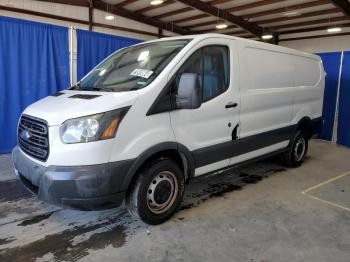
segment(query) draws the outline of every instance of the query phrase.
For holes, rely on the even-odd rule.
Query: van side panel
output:
[[[323,83],[322,65],[316,56],[304,55],[299,52],[276,46],[259,43],[243,41],[236,41],[231,50],[231,88],[221,95],[212,100],[202,104],[198,110],[178,110],[156,114],[146,115],[160,92],[177,69],[198,47],[210,44],[224,44],[225,40],[216,42],[216,38],[204,41],[193,45],[187,54],[178,59],[175,66],[167,69],[168,77],[160,78],[156,80],[152,89],[138,90],[139,97],[122,122],[117,134],[110,156],[109,162],[128,159],[135,159],[149,148],[160,143],[174,142],[182,144],[190,151],[196,161],[196,175],[207,173],[229,164],[233,164],[284,148],[294,132],[293,126],[301,119],[306,116],[312,119],[320,116],[322,111]],[[238,101],[238,107],[231,111],[233,117],[239,117],[238,140],[232,140],[230,129],[225,121],[215,115],[213,108],[222,108],[231,101]],[[221,145],[232,146],[227,151],[227,158],[211,160],[206,164],[200,164],[196,156],[214,147],[219,149]],[[224,141],[218,134],[222,127],[229,131]],[[214,136],[209,139],[203,136],[210,134]],[[222,112],[231,112],[224,108]],[[204,123],[208,123],[208,127],[204,127]]]
[[[242,40],[239,51],[240,75],[240,81],[239,85],[241,98],[240,117],[240,127],[239,140],[242,145],[245,140],[255,140],[253,150],[242,155],[233,156],[229,163],[231,165],[282,149],[287,147],[291,138],[295,135],[296,125],[302,119],[319,119],[322,113],[323,94],[324,82],[323,68],[320,59],[315,56],[306,54],[282,47],[252,42],[243,42]],[[259,134],[270,134],[271,132],[272,136],[265,136]],[[265,143],[260,143],[261,138]]]
[[[241,124],[240,129],[240,136],[241,138],[291,125],[293,109],[293,101],[294,69],[293,62],[291,56],[285,53],[270,49],[271,47],[262,48],[259,44],[251,44],[242,47],[240,58],[240,89],[241,97],[240,120]]]

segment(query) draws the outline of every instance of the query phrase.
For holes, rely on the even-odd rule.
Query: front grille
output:
[[[26,115],[22,115],[22,116],[19,122],[18,129],[18,140],[20,148],[26,153],[31,156],[42,161],[46,161],[48,157],[49,153],[48,125],[46,121],[30,116]]]

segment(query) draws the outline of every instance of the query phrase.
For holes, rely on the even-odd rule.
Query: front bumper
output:
[[[38,195],[39,199],[52,204],[66,206],[74,208],[91,210],[108,208],[121,205],[125,197],[126,192],[121,190],[121,186],[126,175],[133,162],[132,160],[128,160],[89,166],[50,166],[46,167],[38,164],[30,159],[17,147],[11,152],[16,173],[26,187],[32,192]]]

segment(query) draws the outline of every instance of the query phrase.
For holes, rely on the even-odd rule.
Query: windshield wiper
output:
[[[91,87],[91,90],[95,90],[98,91],[102,90],[103,91],[112,92],[115,90],[112,88],[110,88],[102,86],[94,86],[96,87]]]
[[[80,89],[80,85],[81,84],[77,83],[76,84],[72,86],[69,88],[67,89],[70,90],[79,90]]]
[[[114,92],[114,89],[102,86],[85,87],[80,87],[80,85],[78,90],[83,91],[99,91]]]
[[[99,91],[103,90],[101,91],[113,92],[114,90],[113,88],[109,88],[104,86],[100,86],[86,87],[82,87],[81,88],[80,83],[76,83],[76,84],[70,87],[69,90],[74,90],[87,91],[96,90],[94,91]]]

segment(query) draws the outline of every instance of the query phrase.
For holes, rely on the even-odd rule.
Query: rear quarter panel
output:
[[[306,116],[312,119],[317,118],[322,116],[322,112],[324,91],[324,84],[325,78],[323,66],[320,58],[314,57],[309,57],[295,56],[295,61],[294,61],[296,70],[295,77],[295,81],[293,111],[293,123],[297,124],[299,120]]]

